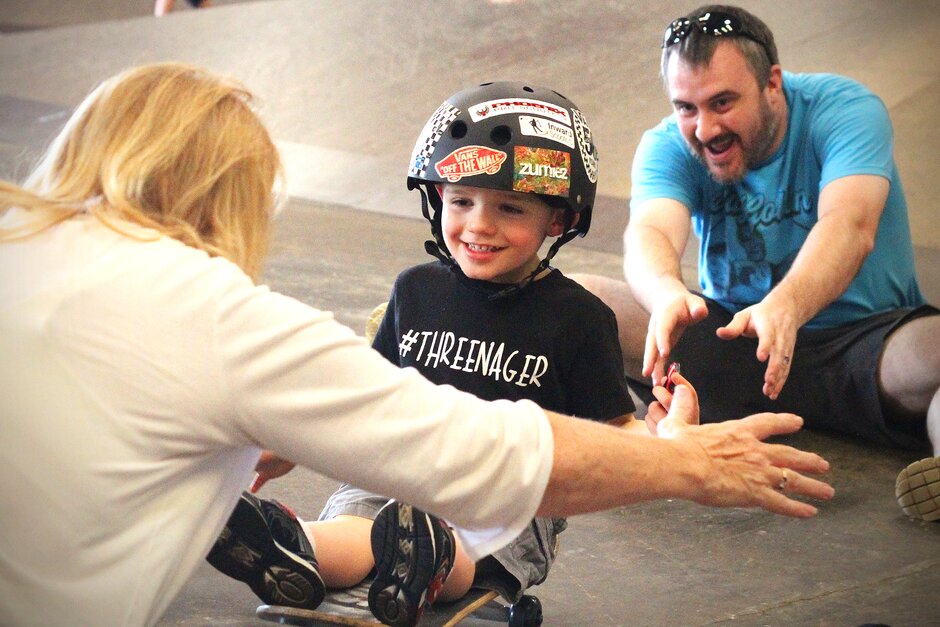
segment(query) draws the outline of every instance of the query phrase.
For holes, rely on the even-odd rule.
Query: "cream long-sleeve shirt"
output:
[[[164,237],[144,242],[113,232],[91,216],[82,216],[26,239],[0,243],[0,548],[0,625],[145,625],[155,623],[206,554],[252,475],[260,450],[266,448],[328,476],[402,499],[451,520],[474,557],[488,554],[515,537],[535,514],[551,472],[553,441],[546,415],[533,403],[487,403],[448,387],[433,386],[412,370],[393,367],[332,315],[254,284],[235,265]],[[11,228],[27,218],[24,210],[12,209],[0,218],[0,228]]]

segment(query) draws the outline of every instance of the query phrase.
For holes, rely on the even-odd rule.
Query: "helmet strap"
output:
[[[440,222],[440,211],[441,207],[430,199],[424,185],[418,184],[417,188],[421,195],[421,201],[422,213],[431,225],[431,229],[434,240],[426,240],[424,246],[426,252],[437,259],[460,276],[464,276],[444,243]],[[570,241],[581,234],[576,228],[570,228],[564,233],[558,237],[550,247],[548,252],[533,272],[517,284],[509,285],[504,289],[487,295],[488,300],[492,301],[502,299],[518,292],[526,287],[540,274],[549,267],[551,261],[562,245]]]
[[[518,283],[511,285],[504,289],[488,295],[490,301],[501,299],[511,295],[517,293],[525,288],[540,274],[549,267],[551,261],[562,245],[568,242],[580,234],[578,230],[572,228],[556,239],[545,256],[531,274]]]
[[[434,240],[427,240],[425,243],[425,251],[430,255],[436,258],[448,267],[454,268],[456,263],[446,246],[443,239],[440,222],[440,206],[436,205],[433,201],[429,199],[429,193],[424,186],[419,184],[417,187],[421,195],[421,201],[422,213],[431,225],[431,230]]]

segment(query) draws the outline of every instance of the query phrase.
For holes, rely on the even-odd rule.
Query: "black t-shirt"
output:
[[[615,316],[612,311],[595,296],[557,270],[516,293],[492,300],[487,296],[508,286],[469,279],[436,261],[403,271],[396,281],[387,309],[372,345],[388,359],[401,367],[414,367],[433,383],[448,384],[484,399],[532,400],[544,409],[603,422],[636,411],[625,381]]]

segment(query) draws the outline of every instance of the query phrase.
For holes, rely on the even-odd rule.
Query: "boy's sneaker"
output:
[[[390,501],[378,514],[372,527],[371,542],[376,565],[376,575],[369,591],[369,606],[374,616],[385,624],[399,627],[416,625],[426,607],[436,600],[453,566],[455,555],[454,534],[444,522],[404,503]]]
[[[294,513],[278,502],[260,499],[244,491],[232,515],[206,558],[211,565],[228,576],[246,583],[265,604],[315,609],[324,599],[325,589],[311,545]]]
[[[929,521],[940,521],[940,456],[925,458],[911,464],[901,471],[896,480],[896,497],[905,514],[913,518]]]

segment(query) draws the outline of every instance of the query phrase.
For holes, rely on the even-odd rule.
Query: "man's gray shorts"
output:
[[[734,316],[716,302],[706,298],[709,314],[705,320],[688,328],[675,347],[669,360],[681,363],[682,373],[695,387],[699,397],[702,422],[716,422],[762,412],[788,412],[800,415],[808,428],[834,431],[881,444],[910,449],[930,448],[925,422],[893,420],[885,414],[879,395],[877,379],[880,358],[886,339],[894,330],[916,318],[940,314],[940,310],[928,305],[879,314],[858,322],[832,329],[801,329],[798,334],[789,376],[778,399],[773,402],[762,393],[766,363],[756,359],[757,338],[744,338],[728,341],[716,337],[716,329],[729,323]],[[648,404],[652,400],[650,380],[640,381],[630,379],[630,387]]]

